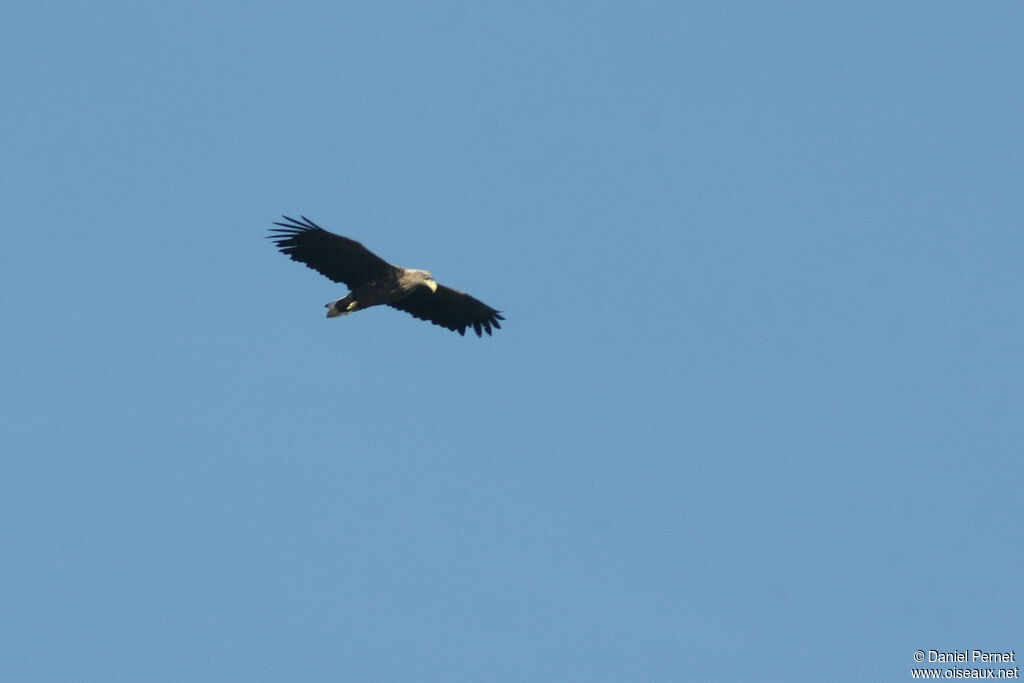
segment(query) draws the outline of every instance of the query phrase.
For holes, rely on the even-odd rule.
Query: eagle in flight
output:
[[[467,328],[472,328],[479,337],[484,332],[491,336],[492,328],[500,330],[499,320],[505,320],[499,312],[464,292],[438,284],[429,271],[404,268],[390,264],[368,250],[359,242],[324,230],[303,215],[299,221],[284,215],[285,222],[276,222],[270,237],[281,252],[315,270],[335,282],[346,285],[350,291],[348,295],[326,305],[328,318],[345,315],[370,307],[384,304],[464,335]]]

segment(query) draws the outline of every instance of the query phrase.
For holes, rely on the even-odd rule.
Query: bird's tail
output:
[[[354,312],[359,309],[358,301],[350,294],[348,296],[331,302],[326,305],[327,309],[327,317],[331,318],[349,314]]]

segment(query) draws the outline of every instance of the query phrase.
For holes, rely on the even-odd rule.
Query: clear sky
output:
[[[1024,476],[1024,5],[1018,2],[672,3],[12,2],[0,10],[3,248],[0,264],[3,404],[0,419],[0,679],[13,681],[670,680],[909,680],[915,650],[1023,650]],[[417,267],[503,311],[507,321],[493,337],[461,336],[385,308],[327,321],[323,306],[346,290],[279,254],[264,236],[281,214],[304,215],[404,266]]]

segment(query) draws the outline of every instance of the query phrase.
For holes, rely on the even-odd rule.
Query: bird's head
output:
[[[424,270],[417,270],[413,271],[413,281],[416,286],[427,286],[432,292],[436,292],[438,286],[431,273]]]

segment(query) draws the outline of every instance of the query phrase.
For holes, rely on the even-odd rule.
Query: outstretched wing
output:
[[[269,236],[280,250],[294,260],[304,264],[336,282],[345,284],[351,289],[366,281],[391,275],[396,270],[393,266],[371,252],[358,242],[324,230],[303,215],[299,221],[284,215],[285,222],[274,223],[282,227],[272,229],[273,234]]]
[[[467,327],[471,327],[479,337],[484,330],[490,336],[493,328],[500,329],[499,320],[505,320],[498,311],[465,293],[439,284],[435,292],[421,287],[406,297],[387,305],[411,314],[415,317],[457,332],[463,336]]]

